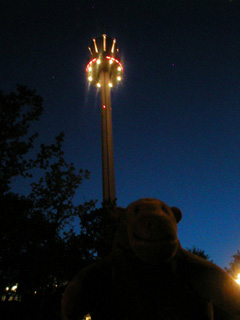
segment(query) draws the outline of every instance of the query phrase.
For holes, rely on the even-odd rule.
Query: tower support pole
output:
[[[114,201],[116,198],[115,181],[114,168],[113,145],[112,121],[111,98],[110,92],[112,90],[109,86],[109,72],[102,70],[100,76],[100,82],[101,86],[100,90],[101,100],[101,119],[102,141],[102,166],[103,188],[103,201]]]

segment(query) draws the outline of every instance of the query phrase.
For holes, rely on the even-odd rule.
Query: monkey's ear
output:
[[[182,213],[181,210],[176,207],[171,207],[171,209],[174,215],[177,222],[177,223],[181,221],[182,217]]]

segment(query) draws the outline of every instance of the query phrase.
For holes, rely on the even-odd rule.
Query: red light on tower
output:
[[[116,39],[112,39],[105,34],[92,40],[89,49],[91,56],[86,68],[86,72],[88,81],[100,89],[101,103],[101,116],[102,138],[102,167],[103,189],[103,201],[114,201],[116,198],[114,169],[113,146],[112,124],[111,101],[111,89],[116,86],[121,82],[123,74],[123,68],[118,53],[119,51],[116,43]]]

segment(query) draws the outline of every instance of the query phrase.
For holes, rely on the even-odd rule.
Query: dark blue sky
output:
[[[101,34],[103,25],[108,36],[116,37],[125,70],[124,81],[120,87],[112,92],[113,124],[116,183],[118,205],[125,206],[137,199],[144,197],[156,197],[183,210],[183,218],[179,226],[179,237],[183,247],[196,246],[205,250],[218,265],[225,268],[240,246],[240,18],[240,0],[214,0],[105,1],[89,0],[33,1],[2,0],[0,6],[0,84],[3,91],[13,91],[17,83],[24,84],[35,90],[44,98],[44,114],[34,128],[40,131],[41,141],[50,142],[62,130],[66,135],[64,147],[66,158],[77,166],[91,171],[91,177],[79,188],[76,201],[95,199],[102,201],[101,169],[100,98],[95,88],[88,88],[85,76],[85,66],[89,57],[88,47],[92,38]],[[14,184],[15,190],[21,190],[21,184],[17,180]]]

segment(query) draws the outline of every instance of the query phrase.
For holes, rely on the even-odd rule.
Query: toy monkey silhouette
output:
[[[115,237],[112,253],[106,258],[87,267],[77,274],[67,287],[62,300],[62,312],[64,320],[78,320],[83,319],[84,315],[90,313],[92,320],[144,320],[148,319],[161,320],[206,320],[217,320],[240,319],[240,289],[238,285],[227,273],[217,266],[192,254],[181,247],[177,234],[177,224],[182,218],[182,212],[176,207],[171,208],[166,204],[158,199],[146,198],[134,202],[125,209],[118,209],[120,213],[120,221]]]

